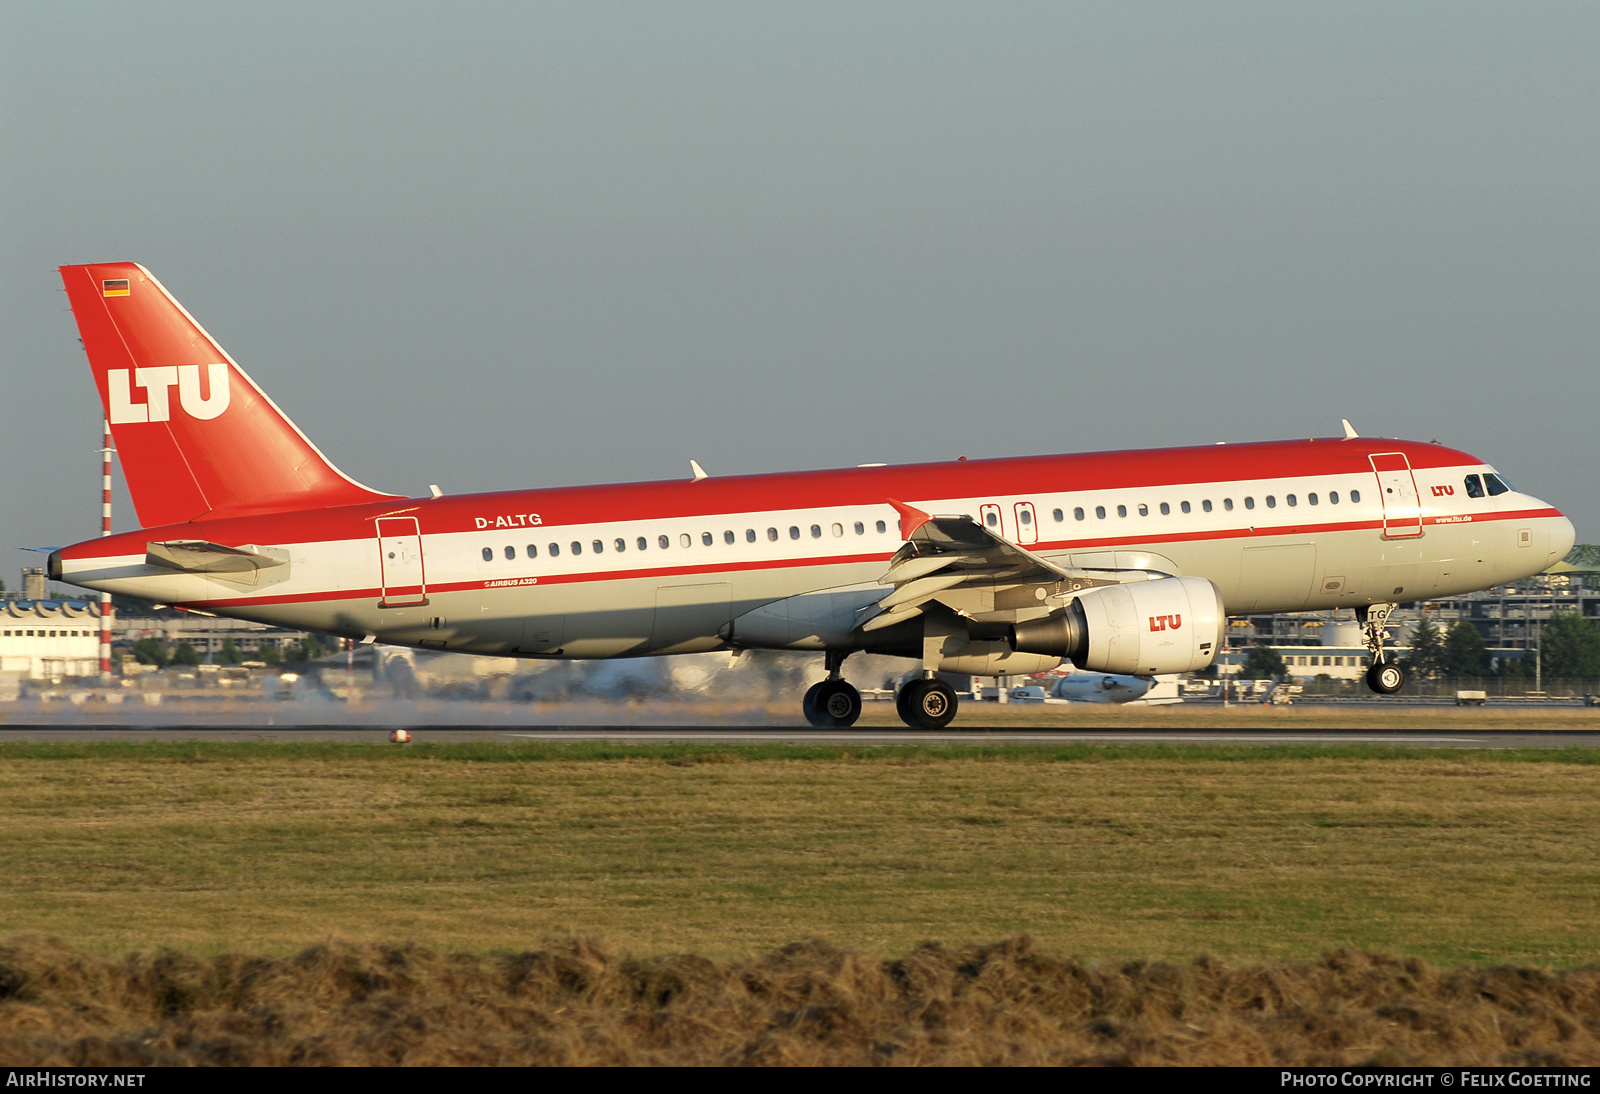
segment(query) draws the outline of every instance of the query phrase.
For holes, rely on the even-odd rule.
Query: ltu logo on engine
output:
[[[1180,629],[1182,624],[1182,615],[1165,615],[1149,617],[1149,629],[1154,632]]]
[[[170,421],[171,417],[170,388],[178,386],[179,403],[186,414],[200,420],[215,419],[227,409],[230,399],[228,365],[221,363],[207,364],[208,395],[202,398],[200,377],[202,366],[194,364],[144,367],[133,370],[133,384],[146,389],[146,402],[133,403],[129,369],[108,369],[108,398],[110,423],[115,424]]]

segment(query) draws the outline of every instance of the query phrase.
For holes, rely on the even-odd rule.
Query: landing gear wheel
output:
[[[823,728],[828,727],[830,723],[824,720],[827,716],[819,710],[817,700],[819,695],[827,681],[822,681],[811,686],[804,695],[802,702],[803,713],[808,723],[814,727]]]
[[[808,722],[816,728],[844,728],[853,725],[858,719],[862,710],[862,701],[859,691],[844,679],[823,681],[809,689],[803,701],[803,708]]]
[[[958,702],[954,690],[941,679],[923,679],[912,682],[902,689],[897,705],[902,718],[910,727],[931,730],[939,730],[948,726],[957,713]]]
[[[1366,674],[1366,682],[1371,690],[1381,695],[1392,695],[1401,690],[1406,681],[1406,673],[1397,662],[1380,662],[1371,666]]]

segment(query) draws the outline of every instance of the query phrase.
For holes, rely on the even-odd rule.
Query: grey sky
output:
[[[0,575],[13,585],[22,545],[67,543],[97,532],[99,409],[53,267],[63,262],[130,259],[147,265],[344,471],[373,486],[416,494],[683,476],[693,455],[713,473],[1332,434],[1346,415],[1365,433],[1441,440],[1475,452],[1573,516],[1581,541],[1600,541],[1600,477],[1595,476],[1595,352],[1600,343],[1600,6],[1572,5],[819,4],[771,5],[0,5],[0,366],[7,412],[0,433]]]

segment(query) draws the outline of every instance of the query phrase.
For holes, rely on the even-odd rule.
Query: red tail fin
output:
[[[133,262],[60,267],[64,282],[141,524],[151,526],[182,522],[208,515],[242,515],[351,504],[391,497],[355,483],[336,469],[190,316],[149,272]]]

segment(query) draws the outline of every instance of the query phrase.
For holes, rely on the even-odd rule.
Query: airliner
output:
[[[1465,593],[1536,574],[1571,550],[1575,528],[1557,508],[1520,491],[1483,460],[1444,445],[1362,437],[1344,421],[1343,436],[1149,450],[1004,458],[739,476],[708,476],[694,461],[692,479],[426,497],[381,493],[341,473],[148,271],[133,262],[59,268],[142,528],[57,549],[48,561],[51,579],[206,613],[396,645],[521,658],[616,658],[724,650],[821,651],[829,675],[804,694],[800,709],[814,727],[849,727],[861,714],[861,698],[841,669],[855,651],[907,657],[921,672],[898,691],[897,712],[909,726],[940,730],[957,716],[958,696],[939,673],[1022,676],[1070,663],[1085,671],[1146,677],[1206,669],[1223,649],[1228,614],[1353,609],[1372,657],[1368,686],[1384,695],[1400,690],[1406,675],[1385,649],[1389,613],[1401,602]]]
[[[1173,704],[1182,702],[1176,676],[1157,677],[1081,672],[1071,672],[1056,679],[1050,691],[1052,698],[1082,703],[1111,704],[1140,703],[1151,705]]]

